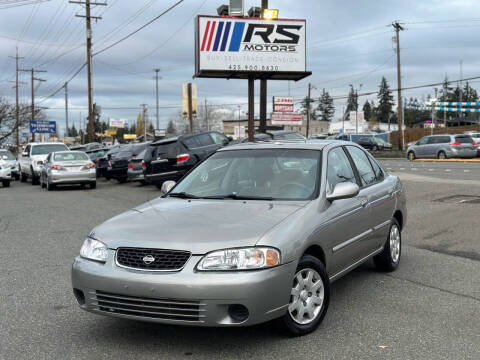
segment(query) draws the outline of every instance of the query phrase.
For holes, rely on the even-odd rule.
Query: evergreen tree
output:
[[[335,112],[335,108],[333,103],[333,99],[328,92],[324,89],[323,89],[319,102],[318,108],[317,108],[320,113],[320,120],[323,121],[327,121],[329,122],[333,120],[333,117]]]
[[[348,97],[346,109],[345,111],[346,119],[349,119],[351,110],[352,111],[358,111],[358,97],[352,86],[351,85],[350,91]]]
[[[368,100],[366,100],[365,104],[364,104],[362,109],[364,113],[364,117],[365,121],[369,122],[371,120],[373,111],[372,106]]]
[[[173,120],[170,120],[167,127],[166,133],[170,135],[175,135],[176,133],[176,128],[174,123]]]
[[[470,86],[468,82],[467,82],[464,87],[463,90],[463,101],[468,102],[475,102],[479,100],[479,97],[477,91]]]
[[[377,118],[380,123],[388,123],[393,113],[392,109],[394,104],[393,96],[389,88],[388,82],[386,81],[385,77],[382,77],[380,88],[378,95],[379,104],[377,110]]]
[[[74,124],[73,124],[71,128],[69,130],[69,136],[72,137],[76,137],[78,136],[78,132]]]
[[[318,119],[317,115],[312,106],[312,103],[315,101],[312,99],[310,99],[310,104],[308,105],[310,109],[310,119],[313,121],[319,120]],[[306,97],[302,100],[301,105],[301,113],[306,116],[307,114],[307,104],[308,100]]]
[[[148,132],[152,134],[153,134],[155,129],[152,123],[150,123],[147,129]]]

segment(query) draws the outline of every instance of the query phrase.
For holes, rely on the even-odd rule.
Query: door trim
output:
[[[356,242],[373,232],[373,230],[372,229],[368,229],[368,230],[348,240],[337,245],[332,249],[334,253],[346,247],[347,246],[352,244]]]
[[[332,282],[336,280],[343,275],[358,266],[370,258],[378,254],[383,251],[384,247],[382,245],[382,247],[376,250],[370,254],[361,259],[342,270],[329,278],[330,281]]]

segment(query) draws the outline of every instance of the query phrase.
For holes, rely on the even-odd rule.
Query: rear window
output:
[[[467,144],[470,143],[470,144],[474,142],[472,138],[469,136],[456,136],[455,139],[455,141],[463,144]]]
[[[154,153],[157,158],[174,158],[178,155],[177,152],[177,142],[172,142],[170,143],[162,144],[157,146]]]
[[[65,161],[74,161],[85,160],[89,160],[89,157],[84,153],[72,152],[68,152],[70,153],[56,153],[54,157],[54,161],[60,162]]]
[[[32,146],[32,155],[43,155],[48,154],[52,152],[55,152],[69,150],[65,145],[61,144],[53,144],[51,145],[38,145]]]
[[[121,151],[117,153],[116,152],[113,156],[112,154],[112,158],[128,158],[133,156],[133,153],[130,151]]]
[[[0,160],[3,156],[7,156],[7,159],[10,160],[15,160],[15,158],[11,152],[9,151],[0,151]]]
[[[200,146],[207,146],[212,145],[214,144],[213,140],[210,136],[209,134],[201,134],[195,137],[197,138],[197,139],[200,144]]]
[[[191,137],[183,139],[183,143],[184,143],[186,147],[191,149],[196,148],[201,146],[197,140],[197,137]]]
[[[277,139],[288,140],[302,140],[306,139],[300,134],[296,133],[285,133],[284,134],[280,134],[273,136]]]

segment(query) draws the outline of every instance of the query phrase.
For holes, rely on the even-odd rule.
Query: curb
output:
[[[452,162],[471,163],[480,163],[480,159],[415,159],[414,162]]]
[[[409,160],[405,157],[404,159],[403,157],[399,158],[379,158],[373,157],[377,160],[385,161],[388,160]]]

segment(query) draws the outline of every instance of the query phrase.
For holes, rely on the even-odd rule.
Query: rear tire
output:
[[[96,187],[96,182],[91,182],[89,185],[90,189],[95,189]]]
[[[3,179],[2,184],[4,188],[9,187],[10,187],[10,180],[4,180]]]
[[[408,160],[410,161],[414,161],[416,158],[415,153],[412,151],[411,150],[408,154]]]
[[[396,219],[392,219],[390,227],[388,236],[385,244],[384,249],[381,253],[374,257],[374,263],[377,269],[381,271],[387,272],[391,272],[396,270],[400,262],[401,256],[401,229]]]
[[[118,178],[117,181],[121,184],[123,184],[127,182],[127,178]]]
[[[446,153],[444,151],[440,151],[438,154],[438,159],[446,159],[447,157],[446,158]]]
[[[32,167],[31,172],[32,176],[31,177],[31,184],[34,185],[38,185],[39,183],[39,178],[35,176],[33,169]]]
[[[52,191],[55,190],[55,185],[48,182],[47,181],[46,187],[48,191]]]
[[[298,264],[293,281],[289,306],[286,313],[282,318],[283,324],[290,334],[294,336],[301,336],[315,331],[322,321],[328,309],[330,293],[329,280],[324,264],[318,259],[310,255],[303,255]]]
[[[41,176],[40,181],[41,188],[46,188],[46,186],[45,182],[44,182],[42,177]]]
[[[20,178],[21,182],[27,182],[28,176],[22,172]]]
[[[20,175],[19,174],[15,174],[14,177],[15,181],[19,181],[20,177]]]

